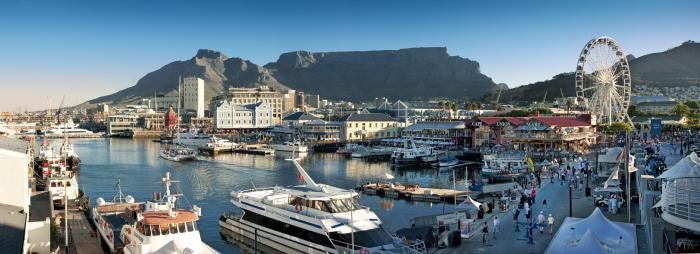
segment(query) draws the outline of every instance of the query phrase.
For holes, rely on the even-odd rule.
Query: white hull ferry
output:
[[[512,152],[502,152],[504,153],[492,154],[486,154],[483,159],[484,163],[481,174],[484,175],[499,174],[503,174],[518,173],[527,172],[528,167],[529,167],[526,161],[526,157],[524,153]]]
[[[272,145],[273,149],[276,151],[290,152],[303,153],[308,152],[308,147],[296,141],[295,142],[291,142],[287,141],[282,144]]]
[[[212,136],[208,141],[206,144],[206,147],[209,148],[229,149],[238,147],[240,145],[227,139],[219,138]]]
[[[178,162],[180,161],[195,160],[196,158],[196,151],[191,148],[179,145],[171,144],[164,144],[160,151],[160,156],[165,159]]]
[[[66,198],[69,200],[74,200],[80,197],[80,193],[77,179],[77,175],[70,171],[66,170],[65,165],[60,165],[59,167],[49,172],[46,176],[46,187],[51,195],[51,199],[53,203],[64,203]]]
[[[395,150],[392,154],[392,162],[395,164],[407,164],[430,163],[438,163],[438,153],[431,147],[421,147],[417,146],[413,139],[404,139],[403,142],[403,147]]]
[[[189,132],[179,133],[176,140],[170,140],[171,143],[178,144],[190,147],[198,147],[207,145],[207,144],[210,139],[209,135],[203,133],[199,133],[195,131],[191,131]]]
[[[201,211],[199,207],[193,206],[191,210],[179,209],[176,208],[176,201],[181,194],[171,194],[170,189],[170,184],[176,181],[170,181],[170,173],[166,171],[166,174],[162,181],[165,186],[166,192],[162,199],[154,198],[155,200],[146,202],[145,211],[140,211],[135,214],[135,220],[123,225],[119,236],[124,245],[123,251],[127,254],[158,253],[217,253],[214,249],[202,242],[197,225]]]
[[[234,191],[230,193],[232,203],[242,210],[242,214],[228,214],[221,216],[219,222],[224,232],[233,234],[249,242],[254,242],[283,253],[406,253],[421,254],[426,253],[424,244],[421,240],[408,245],[405,240],[392,236],[383,228],[381,220],[369,208],[360,206],[357,201],[358,194],[353,191],[322,184],[315,183],[297,161],[292,160],[301,177],[305,180],[305,185]]]
[[[102,198],[97,198],[95,207],[91,211],[91,217],[95,226],[103,241],[110,253],[117,253],[122,252],[124,245],[120,237],[122,227],[130,221],[133,221],[136,213],[141,211],[143,207],[143,203],[135,203],[133,197],[129,195],[125,197],[121,190],[120,183],[118,180],[117,184],[118,192],[112,200],[111,202],[107,202]]]

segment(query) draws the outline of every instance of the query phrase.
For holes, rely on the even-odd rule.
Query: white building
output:
[[[30,161],[29,142],[11,138],[0,137],[0,163],[3,169],[3,176],[0,180],[0,225],[0,253],[49,253],[50,239],[50,212],[48,192],[43,192],[35,195],[31,195],[29,176],[30,169],[29,165]]]
[[[251,104],[237,105],[230,103],[227,99],[219,102],[212,113],[214,117],[214,129],[217,130],[248,129],[261,128],[269,128],[274,124],[274,120],[272,108],[268,104],[261,102]]]
[[[204,110],[205,106],[204,95],[204,80],[200,78],[196,77],[187,77],[183,79],[182,90],[182,105],[185,110],[191,110],[196,112],[196,117],[200,118],[204,117]]]

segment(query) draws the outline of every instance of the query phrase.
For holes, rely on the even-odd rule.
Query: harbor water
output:
[[[198,223],[203,241],[222,253],[241,253],[240,249],[235,245],[224,240],[220,233],[218,219],[221,214],[237,209],[229,201],[229,192],[234,189],[245,188],[252,188],[251,182],[257,187],[283,186],[300,184],[293,163],[285,160],[290,154],[277,154],[273,156],[238,154],[224,154],[214,157],[203,157],[202,160],[187,162],[173,162],[164,160],[159,157],[160,144],[147,139],[76,139],[72,141],[82,161],[79,176],[79,185],[90,198],[92,203],[98,196],[110,201],[116,192],[115,185],[119,178],[124,195],[131,195],[138,201],[144,201],[152,197],[152,193],[164,191],[160,181],[166,171],[170,171],[174,180],[180,181],[173,190],[185,194],[180,203],[200,206],[204,212]],[[422,169],[400,170],[391,168],[389,162],[368,162],[358,159],[345,158],[333,153],[310,153],[302,159],[301,164],[316,182],[344,188],[352,188],[371,178],[383,177],[387,173],[394,176],[393,182],[410,183],[418,183],[422,187],[453,188],[452,170]],[[438,203],[414,202],[402,200],[395,200],[363,195],[359,202],[375,211],[390,232],[410,226],[410,219],[414,217],[453,211],[455,205]],[[464,168],[456,172],[458,189],[464,189]],[[54,145],[58,147],[61,140],[54,140]]]

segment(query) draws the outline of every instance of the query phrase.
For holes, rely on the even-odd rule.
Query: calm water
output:
[[[139,201],[147,200],[152,196],[152,192],[164,191],[160,181],[166,171],[170,171],[174,180],[179,180],[175,190],[185,194],[184,201],[202,207],[203,215],[199,222],[202,238],[208,244],[223,253],[240,253],[239,248],[223,240],[219,232],[218,217],[225,212],[236,209],[228,200],[228,193],[235,188],[250,186],[251,180],[257,187],[282,186],[298,184],[294,166],[288,161],[283,160],[286,155],[267,156],[236,154],[227,154],[199,161],[179,163],[163,160],[158,155],[160,144],[144,139],[84,139],[72,141],[82,160],[79,182],[80,186],[90,196],[92,203],[98,196],[110,200],[114,196],[116,179],[121,179],[123,192],[133,196]],[[397,181],[404,183],[418,183],[425,187],[452,187],[452,172],[433,169],[421,170],[392,170],[388,162],[370,163],[355,159],[348,159],[329,153],[311,153],[300,162],[315,181],[343,188],[351,188],[368,178],[384,176],[385,172],[394,175]],[[393,232],[401,228],[409,226],[409,221],[412,217],[452,211],[455,206],[422,202],[414,203],[404,201],[385,199],[374,196],[362,196],[359,202],[375,211],[389,231]],[[458,186],[463,186],[464,173],[458,174]],[[57,149],[61,141],[54,140]]]

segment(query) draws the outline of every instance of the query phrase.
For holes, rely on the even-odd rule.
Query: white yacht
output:
[[[169,141],[174,144],[178,144],[190,147],[198,147],[207,145],[208,141],[210,140],[210,136],[204,133],[200,133],[195,130],[191,130],[191,131],[178,134],[176,139]]]
[[[503,153],[491,154],[484,154],[483,159],[484,163],[482,167],[481,175],[487,175],[505,173],[518,173],[527,172],[528,167],[529,167],[526,161],[526,157],[524,153],[514,152],[501,152]]]
[[[392,162],[395,164],[406,164],[429,163],[438,163],[438,152],[431,147],[421,147],[417,146],[413,139],[404,139],[403,142],[403,147],[395,150],[392,155]]]
[[[242,214],[226,214],[220,217],[219,223],[224,233],[238,237],[242,243],[255,242],[279,253],[412,253],[419,254],[426,253],[424,242],[418,241],[409,243],[404,239],[392,236],[384,228],[380,219],[368,208],[357,203],[358,193],[353,191],[314,182],[296,160],[292,160],[305,184],[296,186],[284,187],[259,188],[231,192],[230,197],[233,204],[242,210]]]
[[[88,130],[78,128],[78,125],[73,123],[70,119],[69,122],[57,125],[50,129],[46,131],[46,134],[60,135],[64,135],[68,136],[86,134],[93,134],[93,132]]]
[[[142,202],[135,202],[134,198],[130,195],[124,196],[121,189],[120,181],[118,179],[117,184],[118,193],[113,198],[111,202],[105,201],[102,197],[96,198],[96,206],[92,208],[90,215],[93,222],[97,230],[101,237],[102,241],[107,247],[111,253],[119,253],[123,251],[124,244],[120,237],[122,227],[129,222],[135,219],[134,215],[142,210],[143,206]]]
[[[228,149],[231,148],[235,148],[239,146],[240,145],[227,139],[219,138],[215,136],[211,136],[206,144],[206,147],[211,148],[224,148]]]
[[[129,221],[123,225],[119,234],[119,238],[124,245],[123,252],[127,254],[156,253],[219,253],[202,241],[197,223],[201,214],[201,208],[194,206],[189,210],[177,208],[176,203],[181,194],[171,194],[170,187],[173,182],[170,178],[170,173],[167,171],[165,177],[161,180],[165,188],[165,194],[161,199],[159,193],[155,193],[154,201],[147,201],[144,210],[135,212],[134,220]]]
[[[290,152],[303,153],[308,152],[308,147],[302,144],[298,141],[288,141],[281,144],[272,145],[273,149],[276,151]]]

